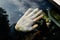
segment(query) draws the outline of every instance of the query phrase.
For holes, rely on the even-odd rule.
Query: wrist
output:
[[[32,31],[32,27],[23,27],[19,26],[21,27],[15,26],[15,29],[18,31],[27,32]]]

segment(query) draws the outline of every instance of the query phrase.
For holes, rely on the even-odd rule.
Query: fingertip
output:
[[[29,8],[25,13],[25,17],[27,15],[32,11],[34,10],[31,8]]]
[[[38,11],[40,9],[37,8],[35,9],[34,10],[34,11]]]
[[[36,25],[33,25],[33,29],[34,29],[39,26],[37,25],[39,24],[34,24]]]
[[[33,21],[36,21],[42,18],[43,18],[44,15],[42,13],[41,15],[34,19]]]

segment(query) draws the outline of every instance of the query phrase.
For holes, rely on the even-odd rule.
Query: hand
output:
[[[37,20],[41,19],[43,16],[42,12],[44,11],[40,10],[37,8],[33,10],[32,8],[29,8],[25,13],[18,21],[15,27],[15,28],[17,31],[30,31],[34,29],[38,26],[38,24],[34,24],[34,22],[36,22]],[[34,25],[33,24],[34,24]],[[32,26],[33,25],[33,26]]]

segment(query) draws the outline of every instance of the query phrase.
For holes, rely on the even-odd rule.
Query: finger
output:
[[[25,13],[24,15],[26,16],[27,15],[31,12],[32,12],[33,9],[31,8],[29,8]]]
[[[32,26],[32,29],[36,29],[34,28],[38,27],[38,24],[36,24]]]
[[[28,16],[30,17],[36,13],[38,12],[38,8],[34,9]]]
[[[34,15],[31,17],[33,19],[38,16],[38,15],[42,13],[42,10],[39,11]]]
[[[17,23],[15,26],[16,31],[17,30],[19,30],[19,26],[20,27]]]
[[[44,16],[42,13],[41,15],[34,19],[33,21],[38,21],[40,19]]]

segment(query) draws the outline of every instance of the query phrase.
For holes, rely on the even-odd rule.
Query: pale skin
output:
[[[34,24],[34,22],[38,21],[38,20],[40,20],[41,18],[43,18],[44,15],[42,14],[43,11],[42,10],[40,10],[37,8],[35,9],[29,8],[25,13],[18,21],[15,27],[15,28],[17,31],[23,31],[26,32],[26,31],[30,31],[36,28],[36,27],[38,27],[38,24]],[[33,24],[34,24],[34,25]],[[33,26],[32,26],[33,25]]]

